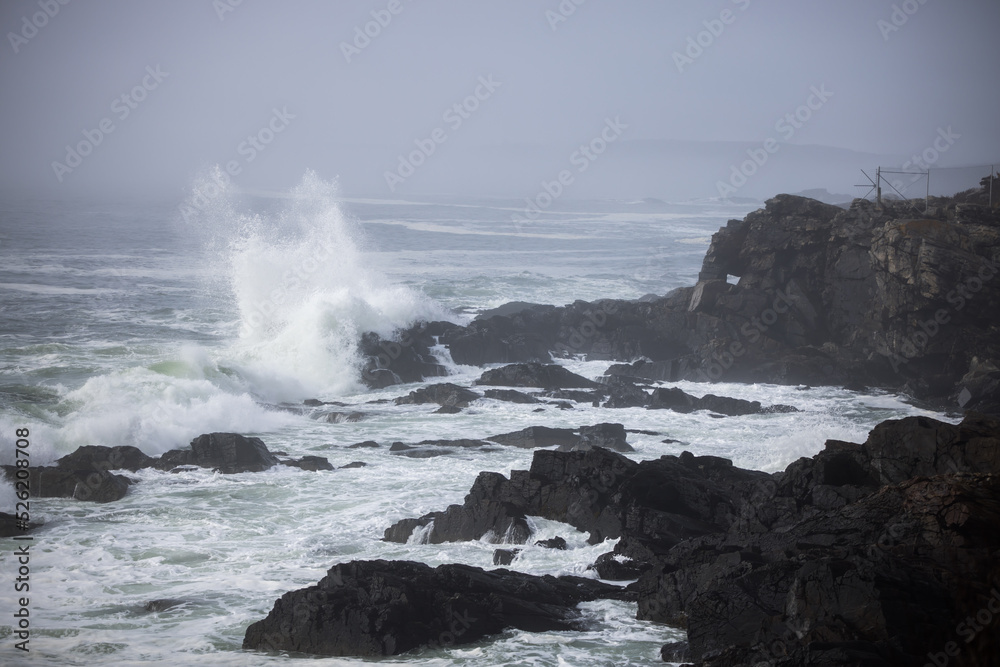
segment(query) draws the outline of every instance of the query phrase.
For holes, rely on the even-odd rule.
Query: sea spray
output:
[[[414,291],[391,283],[366,265],[367,259],[359,247],[364,237],[359,225],[342,213],[334,184],[323,181],[310,171],[292,192],[286,209],[278,213],[240,214],[240,221],[222,221],[222,229],[239,230],[229,245],[230,284],[240,317],[240,334],[229,350],[240,374],[252,385],[256,394],[273,401],[298,400],[312,396],[337,396],[360,389],[358,342],[362,333],[373,330],[386,338],[417,320],[446,317],[442,309]]]

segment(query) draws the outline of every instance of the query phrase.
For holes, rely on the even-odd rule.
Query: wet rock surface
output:
[[[356,561],[332,567],[318,584],[282,595],[266,618],[247,627],[243,648],[265,651],[289,651],[328,656],[380,656],[395,655],[418,648],[468,644],[513,628],[538,633],[579,629],[583,626],[576,606],[579,602],[604,598],[625,599],[630,595],[620,588],[578,577],[541,577],[503,570],[486,571],[463,565],[441,565],[436,568],[410,561]]]

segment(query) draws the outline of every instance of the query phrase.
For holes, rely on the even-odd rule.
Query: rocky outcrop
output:
[[[445,455],[461,449],[474,448],[488,451],[492,451],[491,443],[483,440],[467,439],[456,439],[452,440],[427,440],[412,444],[397,442],[392,443],[389,450],[391,454],[405,456],[411,458],[428,458]]]
[[[448,375],[447,370],[432,353],[430,348],[436,344],[436,338],[457,326],[447,322],[435,322],[431,323],[421,323],[399,332],[390,340],[386,340],[374,333],[365,333],[360,339],[359,352],[366,360],[360,379],[370,388],[382,388],[397,384],[422,381],[426,378]]]
[[[523,364],[513,364],[485,371],[475,384],[482,385],[516,387],[533,387],[547,389],[587,388],[600,386],[597,383],[572,372],[561,366],[554,364],[527,363]]]
[[[283,465],[313,472],[334,470],[334,466],[329,461],[326,457],[312,455],[308,455],[297,459],[282,459],[278,462]]]
[[[555,428],[543,426],[530,426],[518,431],[488,436],[488,440],[504,445],[522,448],[538,448],[554,446],[574,445],[579,442],[579,436],[573,429],[563,428]]]
[[[555,428],[540,426],[533,426],[514,432],[490,436],[486,439],[500,444],[522,448],[535,448],[557,446],[560,451],[576,451],[599,447],[625,452],[634,451],[626,440],[626,432],[622,424],[612,423],[603,423],[591,426],[583,426],[577,429]]]
[[[580,602],[604,598],[621,599],[628,596],[620,588],[577,577],[540,577],[503,570],[487,571],[463,565],[443,565],[433,568],[421,563],[402,561],[357,561],[335,566],[316,585],[284,594],[276,603],[266,618],[248,626],[242,648],[265,651],[286,651],[331,656],[387,656],[425,647],[435,648],[472,643],[511,629],[538,632],[564,631],[582,628],[580,614],[575,608]]]
[[[151,467],[155,463],[155,459],[150,457],[134,446],[81,446],[72,453],[62,457],[55,462],[58,467],[71,470],[100,470],[104,471],[124,469],[135,472],[143,468]]]
[[[416,529],[422,529],[420,541],[424,543],[436,543],[477,540],[487,536],[492,543],[525,544],[531,534],[524,511],[515,503],[501,497],[497,487],[507,482],[501,474],[484,472],[479,475],[462,505],[451,505],[446,510],[427,514],[417,519],[404,519],[386,529],[384,536],[385,541],[404,543],[409,542]]]
[[[263,471],[279,464],[310,471],[331,470],[335,469],[324,456],[305,456],[298,459],[278,459],[259,438],[249,438],[235,433],[212,433],[200,435],[192,441],[190,448],[170,450],[158,458],[150,457],[134,446],[83,446],[56,461],[55,465],[24,468],[2,466],[5,477],[15,482],[18,469],[27,471],[31,497],[71,498],[97,502],[110,502],[124,498],[133,480],[110,471],[125,470],[135,472],[148,467],[168,471],[191,466],[210,468],[226,474]]]
[[[926,212],[909,202],[885,202],[882,207],[858,199],[847,209],[792,195],[778,195],[743,220],[733,220],[714,235],[696,284],[657,298],[629,301],[576,302],[562,307],[519,304],[485,315],[464,327],[432,322],[456,363],[468,364],[547,362],[554,356],[628,361],[612,368],[612,374],[670,382],[682,380],[883,387],[946,405],[996,413],[1000,407],[1000,278],[1000,211],[968,201],[976,199],[967,193],[954,199],[932,199]],[[628,406],[638,395],[612,397],[612,406]],[[546,386],[536,383],[506,379],[507,386]]]
[[[28,480],[31,497],[52,498],[67,498],[104,503],[118,500],[125,496],[131,483],[128,478],[102,470],[89,469],[77,470],[54,466],[31,467],[18,469],[13,466],[1,466],[9,480],[14,481],[18,470],[27,470],[29,475]]]
[[[435,403],[442,406],[467,407],[469,403],[482,397],[480,394],[451,383],[438,383],[419,388],[402,397],[395,399],[394,404],[399,405]]]
[[[487,389],[484,393],[484,397],[507,402],[526,404],[538,404],[543,402],[537,398],[530,394],[511,389]]]
[[[566,522],[589,534],[590,543],[619,537],[615,549],[596,560],[595,567],[602,579],[639,579],[628,588],[639,595],[638,617],[687,629],[689,658],[703,667],[766,663],[789,667],[802,664],[854,665],[858,664],[921,665],[967,634],[967,664],[985,665],[1000,645],[1000,630],[961,624],[992,603],[1000,614],[1000,573],[1000,419],[970,412],[957,426],[920,416],[887,421],[874,428],[863,445],[830,440],[818,455],[796,461],[774,475],[735,468],[728,459],[684,453],[638,463],[602,448],[574,452],[536,451],[530,470],[480,474],[463,504],[434,515],[401,521],[386,532],[402,542],[418,527],[436,531],[439,519],[446,528],[440,539],[475,539],[516,526],[518,517],[535,516]],[[531,539],[524,524],[515,542]],[[674,645],[665,654],[672,655],[686,647]]]
[[[1000,421],[972,413],[958,426],[920,417],[882,422],[862,445],[832,441],[815,458],[798,460],[783,472],[741,488],[738,514],[724,530],[683,541],[648,560],[650,566],[633,587],[640,595],[638,616],[687,628],[692,659],[704,666],[767,663],[788,667],[804,664],[854,665],[864,655],[867,664],[922,665],[956,639],[964,619],[984,608],[1000,578],[1000,538],[994,527],[1000,524]],[[1000,632],[966,639],[979,642],[962,651],[968,664],[979,664],[1000,645]]]
[[[162,455],[154,466],[161,469],[170,469],[178,466],[189,465],[216,469],[225,474],[262,471],[277,465],[279,461],[259,438],[253,437],[249,438],[235,433],[212,433],[201,435],[191,441],[190,449],[171,450]]]

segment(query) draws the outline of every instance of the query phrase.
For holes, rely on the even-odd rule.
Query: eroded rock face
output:
[[[852,665],[864,655],[873,664],[924,665],[928,654],[956,639],[954,630],[966,616],[984,607],[1000,577],[1000,536],[994,528],[1000,524],[1000,424],[995,418],[971,414],[958,426],[918,417],[882,422],[862,445],[831,441],[819,455],[794,462],[783,472],[742,487],[727,529],[683,541],[653,556],[634,588],[639,594],[639,617],[688,628],[692,660],[708,666],[767,662],[788,667],[823,659],[823,664]],[[1000,632],[968,648],[968,656],[986,655],[1000,645]],[[617,551],[642,555],[627,532]]]
[[[552,355],[633,362],[615,367],[613,374],[663,381],[678,380],[874,386],[906,391],[917,397],[994,413],[1000,408],[1000,337],[996,336],[1000,315],[1000,211],[952,199],[934,199],[927,213],[918,213],[906,202],[887,202],[880,210],[871,202],[857,200],[846,210],[802,197],[779,195],[741,221],[732,221],[714,235],[697,284],[651,300],[579,302],[559,307],[522,304],[462,327],[448,325],[438,337],[459,364],[547,362]],[[633,405],[641,397],[624,388],[608,407]],[[508,386],[546,386],[542,383],[506,379]],[[739,284],[728,284],[726,276],[739,276]]]
[[[579,602],[603,598],[623,599],[628,596],[622,589],[588,579],[569,577],[540,577],[501,570],[489,572],[463,565],[443,565],[436,568],[420,563],[404,561],[356,561],[332,567],[317,585],[283,594],[266,618],[247,627],[243,648],[267,651],[283,650],[330,656],[391,656],[418,648],[468,644],[510,629],[538,632],[579,629],[579,614],[574,608]]]

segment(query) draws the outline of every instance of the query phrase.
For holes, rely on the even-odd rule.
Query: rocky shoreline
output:
[[[460,412],[477,400],[494,400],[571,409],[576,405],[708,412],[718,418],[797,411],[795,407],[707,394],[697,397],[665,384],[682,380],[873,387],[902,393],[965,417],[957,426],[921,416],[882,422],[860,444],[829,440],[822,451],[773,474],[738,468],[729,459],[688,453],[639,462],[629,459],[628,430],[614,419],[573,429],[537,425],[505,434],[471,433],[458,440],[356,444],[351,447],[386,447],[394,455],[425,459],[462,448],[536,448],[529,470],[480,473],[462,504],[399,521],[385,528],[385,541],[437,543],[485,539],[499,545],[493,562],[511,564],[518,546],[534,541],[529,516],[559,521],[588,534],[591,545],[617,538],[615,549],[595,559],[592,578],[539,577],[511,571],[397,561],[354,561],[333,566],[318,584],[282,595],[266,617],[247,628],[244,649],[336,656],[380,656],[480,641],[508,630],[576,630],[582,600],[634,600],[638,618],[686,630],[688,641],[663,646],[663,660],[715,667],[742,665],[856,665],[993,664],[1000,648],[1000,507],[1000,279],[1000,215],[969,194],[935,201],[920,214],[906,201],[878,207],[859,199],[846,209],[783,194],[741,221],[732,221],[713,236],[697,285],[633,301],[578,302],[564,306],[513,303],[483,314],[464,327],[448,322],[420,322],[389,341],[371,333],[362,335],[363,381],[373,389],[447,376],[433,349],[443,345],[456,363],[489,367],[471,388],[439,381],[394,398],[395,405],[428,405],[445,414]],[[33,496],[109,502],[122,498],[134,482],[124,471],[208,468],[225,474],[262,471],[277,465],[332,471],[324,457],[291,459],[270,451],[259,438],[213,432],[153,459],[134,447],[83,447],[50,466],[29,468]],[[550,361],[579,355],[609,362],[605,375],[594,382]],[[329,412],[327,422],[363,420],[362,412]],[[0,514],[0,536],[14,530],[12,517]],[[540,546],[566,548],[557,537]]]
[[[446,322],[419,323],[388,342],[368,333],[361,348],[368,360],[363,377],[372,388],[447,374],[430,350],[436,343],[445,346],[455,363],[471,365],[547,362],[553,357],[575,357],[622,362],[616,373],[649,380],[826,385],[879,388],[906,394],[947,410],[968,409],[990,412],[1000,411],[1000,338],[997,334],[1000,299],[1000,211],[982,205],[983,192],[970,192],[954,198],[932,198],[926,213],[910,202],[886,202],[881,208],[861,198],[845,209],[797,196],[779,195],[742,220],[733,220],[713,235],[696,285],[633,301],[605,300],[560,306],[514,303],[483,313],[465,327]]]
[[[616,550],[600,557],[592,568],[604,580],[633,581],[625,589],[580,578],[543,578],[512,572],[447,565],[436,568],[409,562],[353,562],[333,567],[319,585],[285,594],[266,618],[247,629],[244,648],[326,655],[392,655],[415,648],[436,646],[471,643],[512,628],[533,630],[573,628],[573,605],[587,598],[637,599],[639,618],[687,630],[688,644],[664,646],[664,659],[694,660],[698,665],[923,665],[927,655],[962,645],[963,664],[988,665],[1000,651],[1000,626],[965,620],[1000,611],[1000,419],[970,413],[959,426],[921,417],[887,421],[875,428],[863,445],[829,440],[822,452],[773,475],[736,468],[728,459],[684,453],[639,463],[603,448],[569,452],[538,450],[529,470],[480,474],[463,503],[418,519],[405,519],[386,529],[385,540],[405,542],[415,528],[434,522],[430,542],[472,540],[493,534],[508,544],[524,544],[533,538],[524,517],[537,516],[563,522],[590,534],[590,543],[620,537]],[[455,619],[476,619],[456,630]]]

